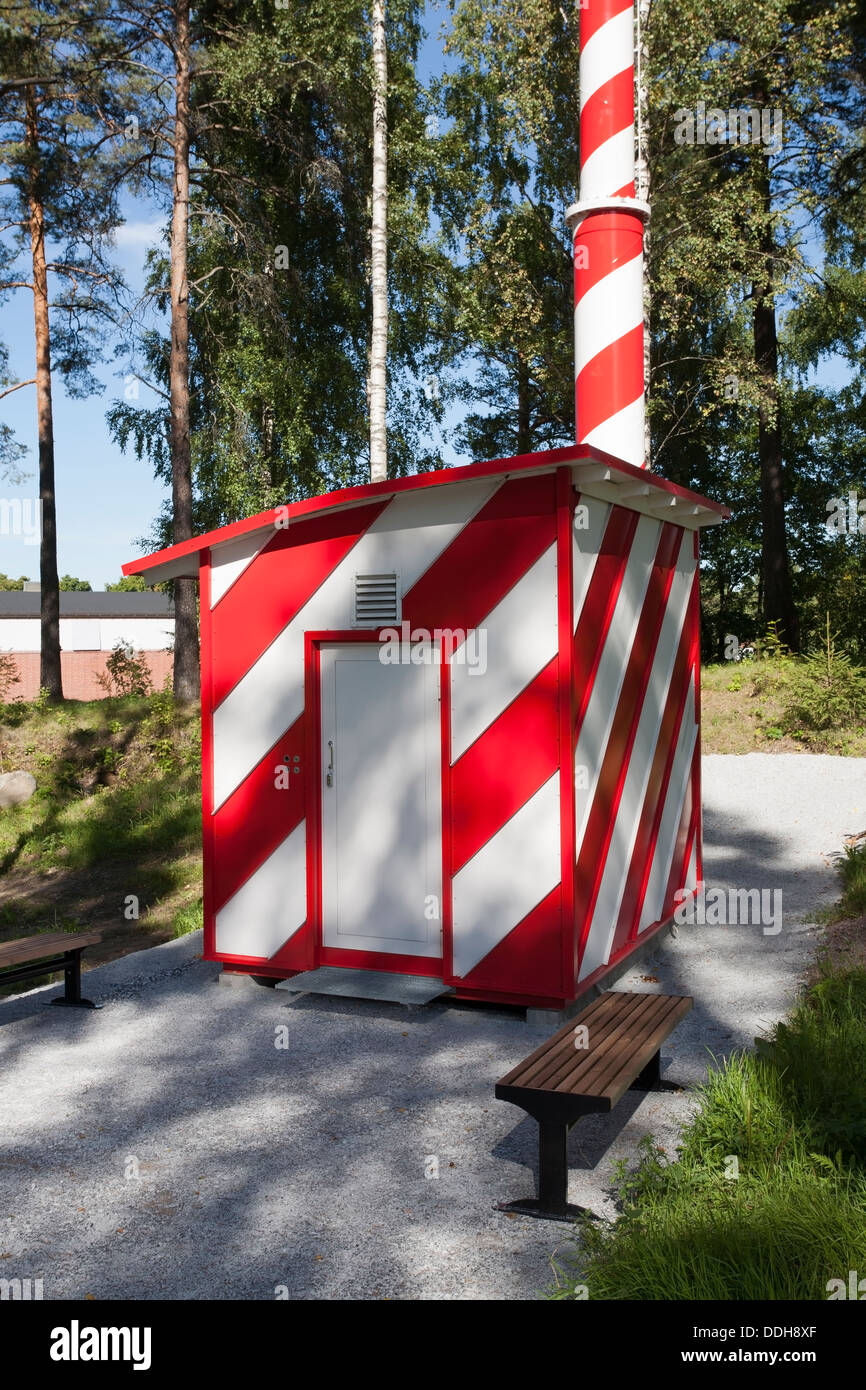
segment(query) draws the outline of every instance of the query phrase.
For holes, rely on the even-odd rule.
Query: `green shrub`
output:
[[[0,651],[0,703],[7,701],[11,695],[12,687],[20,683],[20,677],[17,664],[14,655],[10,652]]]
[[[843,895],[840,907],[840,914],[846,916],[856,916],[866,913],[866,843],[847,845],[839,863],[839,867],[843,883]]]
[[[97,683],[111,697],[142,697],[151,693],[153,689],[149,666],[144,652],[135,653],[130,643],[120,639],[114,646],[110,655],[107,659],[105,672],[96,676]]]
[[[835,635],[831,632],[828,614],[824,648],[819,652],[815,652],[792,664],[781,722],[783,730],[806,742],[821,746],[838,738],[841,730],[866,722],[866,671],[854,664],[846,653],[837,647]]]

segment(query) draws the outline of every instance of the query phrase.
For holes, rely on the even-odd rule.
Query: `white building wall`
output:
[[[119,640],[130,642],[134,650],[160,650],[170,648],[173,641],[174,619],[163,618],[105,619],[74,618],[60,620],[60,638],[62,651],[95,650],[110,651]],[[0,651],[35,652],[40,651],[40,623],[38,618],[21,619],[0,619]]]

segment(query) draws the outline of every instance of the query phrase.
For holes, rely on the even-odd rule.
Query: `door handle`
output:
[[[334,764],[334,745],[333,740],[328,740],[328,746],[330,751],[329,758],[328,769],[326,777],[326,786],[333,786]]]

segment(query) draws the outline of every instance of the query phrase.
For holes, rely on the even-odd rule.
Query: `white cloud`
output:
[[[146,246],[156,242],[160,239],[163,229],[163,223],[159,221],[132,221],[121,224],[115,231],[115,242],[118,247],[137,247]]]

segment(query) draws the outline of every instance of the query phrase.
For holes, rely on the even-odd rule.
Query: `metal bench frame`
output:
[[[539,1124],[538,1196],[497,1204],[496,1209],[544,1219],[569,1221],[588,1213],[586,1209],[567,1202],[568,1166],[567,1144],[569,1129],[583,1116],[590,1113],[609,1113],[627,1090],[679,1090],[675,1084],[663,1082],[660,1075],[660,1045],[692,1006],[691,998],[681,997],[681,1004],[675,1008],[673,1020],[661,1028],[658,1048],[646,1059],[644,1046],[636,1048],[618,1065],[610,1089],[600,1094],[563,1091],[516,1084],[511,1080],[532,1058],[548,1049],[553,1052],[560,1041],[571,1034],[587,1014],[577,1015],[495,1086],[495,1097],[519,1106]],[[615,1024],[608,1038],[617,1038],[629,1026],[626,1019]],[[624,999],[634,999],[634,995],[623,994]]]
[[[60,969],[64,970],[64,994],[45,1002],[59,1006],[94,1009],[101,1008],[102,1005],[81,996],[81,957],[87,946],[81,946],[40,960],[5,968],[0,967],[0,984],[12,983],[54,973]]]

